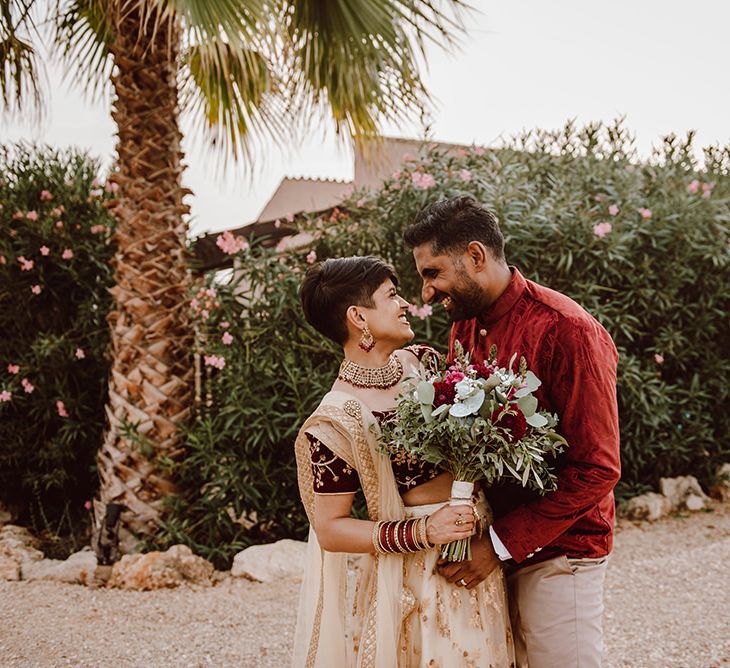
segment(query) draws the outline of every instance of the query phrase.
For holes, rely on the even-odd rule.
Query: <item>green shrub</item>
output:
[[[626,131],[619,125],[530,133],[497,150],[472,149],[445,155],[429,147],[374,193],[357,193],[345,206],[300,222],[313,239],[310,247],[278,253],[258,247],[241,251],[235,281],[197,305],[202,351],[208,358],[205,403],[191,426],[187,441],[189,455],[179,469],[183,494],[172,499],[162,543],[185,542],[223,566],[237,550],[251,542],[306,535],[306,521],[298,499],[292,443],[298,427],[333,382],[341,353],[304,324],[296,292],[308,259],[371,253],[383,256],[398,267],[403,295],[418,305],[421,286],[410,254],[402,250],[401,231],[425,203],[467,192],[497,212],[507,241],[507,258],[529,278],[570,295],[594,315],[611,331],[621,356],[618,387],[622,439],[623,495],[655,486],[660,476],[694,473],[707,483],[718,463],[728,460],[729,293],[728,224],[730,217],[730,153],[727,148],[706,150],[704,170],[698,169],[691,142],[668,137],[648,162],[638,161]],[[440,309],[429,318],[413,319],[418,339],[445,348],[449,325]],[[222,341],[224,331],[233,336],[229,346]]]
[[[100,166],[82,154],[19,145],[0,147],[0,332],[0,500],[17,510],[21,521],[50,536],[67,533],[87,515],[83,504],[92,497],[98,485],[94,460],[103,427],[109,363],[106,353],[110,337],[105,318],[111,303],[110,297],[113,220],[102,204],[111,196],[96,179]]]

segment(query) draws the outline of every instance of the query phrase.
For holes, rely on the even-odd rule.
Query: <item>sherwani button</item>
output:
[[[479,335],[483,337],[485,337],[487,334],[487,330],[483,328],[479,331]]]

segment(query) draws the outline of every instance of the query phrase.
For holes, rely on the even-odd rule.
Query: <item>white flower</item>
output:
[[[462,400],[468,397],[472,393],[474,389],[474,385],[472,379],[466,378],[454,385],[458,399]]]

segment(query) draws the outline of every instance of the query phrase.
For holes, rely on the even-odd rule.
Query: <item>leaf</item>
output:
[[[533,372],[528,370],[525,376],[525,383],[532,393],[539,388],[542,383]]]
[[[433,384],[427,381],[420,381],[417,387],[417,391],[418,401],[422,404],[426,404],[432,407],[435,396],[435,389]]]
[[[529,425],[536,428],[542,427],[548,424],[548,420],[539,413],[535,413],[528,417],[526,415],[526,420]]]
[[[538,404],[537,399],[530,395],[528,396],[521,397],[517,403],[517,405],[520,410],[525,416],[527,418],[535,414]]]

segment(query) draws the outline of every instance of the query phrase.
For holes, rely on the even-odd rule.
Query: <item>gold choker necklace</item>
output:
[[[393,352],[385,366],[374,368],[363,367],[348,359],[344,359],[341,364],[337,378],[357,388],[364,388],[387,389],[397,384],[403,375],[403,367],[397,356]]]

